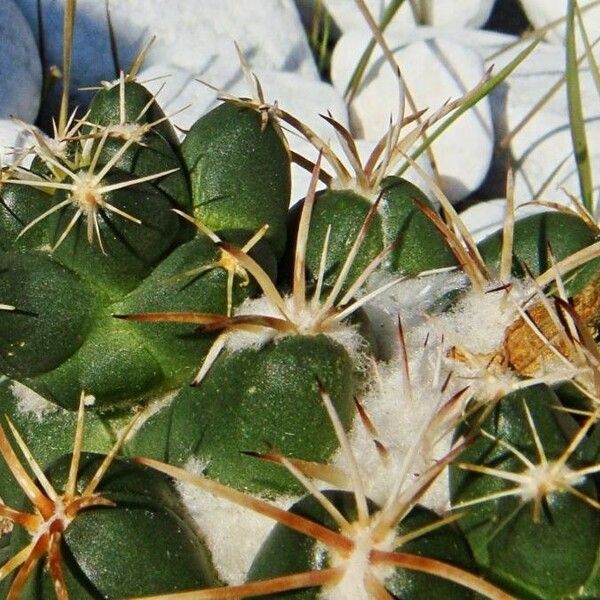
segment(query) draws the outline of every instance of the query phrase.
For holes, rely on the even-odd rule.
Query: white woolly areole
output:
[[[231,352],[240,351],[246,349],[259,349],[268,343],[276,336],[277,331],[267,328],[261,328],[251,331],[235,330],[227,334],[225,349]],[[234,310],[236,316],[245,315],[259,315],[278,318],[281,318],[281,314],[266,296],[262,296],[257,298],[246,298],[243,303]]]
[[[414,352],[409,353],[410,382],[406,377],[401,359],[396,356],[391,362],[378,364],[372,383],[360,401],[377,431],[377,438],[388,451],[384,460],[378,452],[371,435],[357,415],[349,436],[352,449],[364,482],[366,495],[382,506],[390,497],[400,478],[404,481],[402,488],[406,488],[437,460],[441,458],[450,450],[452,432],[446,430],[446,423],[437,421],[433,418],[449,394],[440,392],[444,372],[440,370],[439,347],[421,346],[418,353]],[[420,503],[438,512],[446,511],[450,505],[446,474],[440,476]],[[336,465],[348,472],[347,457],[339,450],[333,460]]]
[[[447,343],[475,354],[485,354],[496,351],[503,343],[506,330],[519,316],[516,305],[521,305],[536,294],[532,284],[514,279],[507,289],[500,289],[503,285],[497,282],[490,283],[484,292],[473,289],[468,289],[452,309],[437,317],[436,321]]]
[[[31,417],[37,422],[41,422],[45,416],[58,410],[57,406],[48,401],[36,392],[24,385],[16,381],[12,381],[10,385],[10,390],[17,401],[17,410],[22,414],[26,416]]]
[[[261,546],[275,524],[273,520],[247,509],[203,491],[192,485],[182,482],[177,482],[178,489],[184,503],[195,522],[211,554],[220,579],[228,584],[235,585],[244,583],[249,569]],[[186,470],[192,473],[201,474],[207,465],[193,457],[185,465]],[[268,502],[286,510],[300,498],[282,497]]]
[[[467,285],[467,278],[459,271],[450,271],[404,280],[374,298],[365,308],[378,342],[378,349],[382,356],[388,359],[397,354],[398,319],[400,318],[404,331],[408,333],[417,326],[423,323],[427,314],[437,302],[450,292],[462,289]],[[367,292],[371,292],[387,284],[394,277],[389,273],[381,271],[374,274],[367,282]]]
[[[352,536],[355,546],[350,556],[342,556],[330,550],[331,566],[335,568],[344,568],[343,577],[333,586],[325,586],[321,592],[321,597],[325,600],[372,600],[373,596],[368,591],[365,586],[366,575],[370,573],[382,583],[393,571],[393,567],[371,565],[369,561],[369,555],[372,550],[394,551],[395,530],[390,531],[383,541],[378,543],[373,543],[371,527],[361,528],[357,526],[356,533]]]
[[[320,308],[319,304],[313,307],[309,302],[303,312],[296,312],[292,298],[288,296],[284,300],[286,311],[297,328],[297,332],[281,332],[267,328],[260,328],[254,331],[235,330],[227,334],[225,348],[231,352],[239,351],[247,348],[259,349],[271,341],[290,335],[316,335],[314,328]],[[325,329],[316,332],[325,335],[344,347],[355,363],[355,367],[364,364],[364,349],[365,341],[354,325],[330,321]],[[278,318],[284,318],[278,308],[265,296],[253,299],[246,299],[235,311],[235,316],[246,315],[259,315]]]
[[[451,270],[449,271],[415,277],[401,281],[375,298],[368,304],[372,307],[377,307],[390,316],[396,318],[399,313],[405,323],[409,326],[414,323],[421,322],[424,316],[432,307],[438,301],[450,292],[465,289],[469,281],[461,271]],[[367,291],[371,291],[381,287],[398,276],[384,271],[379,271],[369,278],[367,285]]]

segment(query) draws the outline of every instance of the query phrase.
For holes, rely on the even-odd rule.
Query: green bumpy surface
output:
[[[47,215],[18,238],[24,227],[71,196],[68,190],[52,191],[8,183],[2,185],[0,211],[0,290],[4,302],[18,307],[16,312],[1,315],[0,364],[3,373],[24,383],[57,404],[74,410],[82,389],[95,397],[97,410],[124,410],[189,382],[214,338],[197,332],[195,326],[158,323],[145,325],[115,320],[112,315],[145,312],[190,311],[224,314],[227,309],[227,273],[217,264],[222,252],[203,234],[194,235],[194,227],[173,212],[173,208],[192,211],[191,186],[176,135],[167,120],[146,131],[142,139],[130,145],[99,183],[109,187],[175,168],[175,173],[103,193],[96,217],[85,210],[70,233],[52,250],[82,207],[72,203]],[[271,243],[279,253],[285,241],[286,211],[289,200],[289,153],[272,126],[259,135],[260,114],[225,105],[201,118],[194,131],[194,148],[214,144],[214,119],[227,112],[227,156],[215,155],[201,170],[207,184],[195,182],[194,192],[214,194],[213,182],[232,182],[229,162],[246,167],[258,158],[265,165],[254,184],[234,195],[243,198],[243,209],[233,223],[228,212],[211,212],[207,225],[241,246],[267,221],[271,231],[250,253],[274,279],[277,269]],[[103,130],[86,124],[84,134],[97,137],[91,155],[96,174],[127,142],[126,129],[163,120],[163,111],[144,87],[130,81],[98,91],[85,122],[108,128],[109,137],[103,136]],[[236,274],[231,295],[234,306],[258,292],[256,284]],[[54,181],[54,174],[39,157],[33,162],[39,179]],[[77,141],[69,141],[65,152],[72,160],[83,160]],[[88,165],[83,163],[76,176],[86,176]],[[134,222],[115,211],[121,211],[141,222]]]
[[[115,507],[98,507],[88,509],[78,514],[66,530],[61,546],[65,575],[69,596],[73,600],[121,600],[127,597],[163,593],[217,585],[218,580],[207,551],[169,479],[153,470],[124,460],[117,460],[107,472],[97,490],[101,496],[115,503]],[[22,600],[51,600],[55,598],[55,592],[45,564],[41,562],[31,575],[21,596]],[[81,492],[102,462],[102,455],[83,454],[79,472],[78,488]],[[63,489],[67,479],[71,457],[67,455],[53,464],[47,471],[47,476],[55,489]],[[11,540],[13,554],[30,541],[27,535],[17,529]],[[23,508],[28,509],[27,503],[22,501]]]
[[[227,240],[229,230],[241,230],[253,233],[267,223],[269,227],[266,237],[270,242],[276,255],[281,256],[285,248],[287,214],[291,190],[290,160],[288,146],[271,118],[263,128],[262,115],[255,110],[224,103],[197,121],[188,133],[182,145],[182,153],[190,175],[194,211],[194,215],[210,228],[222,231]]]
[[[141,221],[139,225],[102,206],[97,215],[102,248],[84,215],[57,248],[53,249],[81,206],[71,205],[50,214],[21,235],[23,228],[69,197],[66,190],[44,190],[12,183],[0,183],[0,302],[17,308],[0,314],[0,417],[11,419],[54,484],[64,486],[81,390],[95,397],[88,411],[79,482],[82,487],[106,452],[114,445],[116,433],[136,409],[149,410],[124,446],[123,454],[148,456],[180,466],[201,466],[205,477],[270,499],[305,491],[281,465],[262,459],[260,453],[322,463],[331,460],[340,445],[321,395],[327,392],[344,429],[349,430],[356,415],[354,400],[364,382],[364,364],[373,357],[365,340],[360,359],[325,333],[306,335],[288,331],[242,349],[224,348],[198,386],[188,386],[221,330],[226,325],[229,273],[222,268],[223,248],[172,211],[177,209],[202,222],[223,240],[241,247],[266,223],[267,234],[248,252],[283,295],[290,289],[300,207],[289,213],[290,153],[276,121],[247,102],[225,103],[198,120],[181,145],[167,120],[146,131],[141,144],[132,143],[102,178],[102,185],[115,185],[176,168],[173,173],[106,193],[105,202]],[[473,505],[455,525],[428,530],[438,516],[416,504],[395,529],[399,536],[424,527],[427,532],[395,550],[440,560],[485,576],[520,597],[545,600],[600,597],[600,520],[594,507],[563,491],[547,494],[537,523],[532,520],[531,499],[516,493]],[[83,511],[64,532],[63,555],[70,598],[82,600],[164,593],[220,585],[208,552],[168,478],[127,459],[119,459],[110,469],[97,491],[117,506]],[[578,425],[549,388],[537,386],[507,396],[464,425],[458,433],[484,431],[458,460],[522,474],[525,460],[539,462],[539,449],[528,422],[527,406],[546,457],[552,461],[563,453]],[[403,179],[388,177],[381,182],[381,201],[341,289],[345,290],[388,246],[393,245],[381,268],[387,277],[458,265],[446,239],[425,213],[434,208],[422,191]],[[325,238],[331,224],[322,291],[325,296],[334,285],[374,200],[351,190],[330,189],[317,193],[307,240],[306,273],[309,291],[318,278]],[[144,86],[131,81],[98,91],[83,132],[96,137],[98,169],[121,151],[133,128],[161,121],[165,115]],[[575,216],[548,212],[515,223],[513,276],[538,275],[550,267],[548,248],[559,261],[597,242],[597,232]],[[252,564],[248,581],[329,567],[332,557],[312,539],[276,524]],[[384,584],[393,597],[419,600],[434,598],[465,600],[478,596],[454,583],[410,570],[392,569]],[[451,473],[451,499],[456,505],[509,489],[515,483],[453,466]],[[32,572],[22,597],[26,600],[50,600],[55,594],[43,562]],[[567,463],[573,469],[596,463],[600,454],[600,429],[596,426]],[[253,276],[240,270],[232,277],[231,300],[234,309],[261,292]],[[17,482],[3,460],[0,465],[0,497],[11,507],[28,507]],[[302,498],[290,509],[336,531],[335,523],[313,497]],[[575,295],[596,279],[599,258],[567,275],[567,291]],[[498,233],[479,244],[482,256],[494,274],[499,268],[503,234]],[[0,540],[0,565],[31,540],[19,527]],[[138,313],[187,313],[188,322],[141,322],[125,319]],[[349,520],[357,516],[352,496],[345,491],[325,494]],[[319,589],[306,589],[268,597],[309,600],[319,598]],[[593,476],[573,484],[594,503],[598,496]],[[37,157],[30,172],[52,181],[56,171]],[[224,322],[205,332],[199,323],[220,317]],[[65,152],[74,161],[79,154],[77,142],[70,141]],[[353,316],[364,339],[369,339],[368,324]],[[74,171],[81,176],[90,165],[81,163]],[[112,135],[103,140],[102,127],[109,126]]]
[[[253,581],[331,567],[327,550],[319,546],[314,539],[280,525],[276,525],[260,549],[250,569],[248,580]],[[455,584],[429,575],[397,568],[386,578],[385,587],[394,597],[412,600],[427,600],[433,598],[453,600],[471,600],[475,594]],[[444,527],[409,542],[395,550],[442,560],[468,570],[475,569],[469,547],[459,530],[453,527]],[[332,518],[313,496],[306,496],[293,505],[290,511],[335,531],[337,527]],[[436,514],[420,506],[415,506],[396,529],[399,536],[430,524],[439,518]],[[356,521],[356,508],[353,494],[339,491],[325,491],[325,495],[349,522]],[[261,600],[316,600],[321,597],[321,590],[316,587],[266,596],[260,596]],[[369,502],[369,513],[374,514],[378,507]]]
[[[460,524],[468,539],[478,563],[490,577],[512,590],[520,598],[555,599],[562,598],[589,597],[584,590],[588,587],[597,587],[597,559],[600,546],[600,520],[596,509],[567,491],[551,492],[542,503],[539,522],[533,522],[533,501],[517,493],[478,504],[466,510]],[[547,386],[539,385],[505,396],[482,424],[482,429],[497,440],[480,437],[461,455],[461,461],[487,466],[518,474],[525,472],[528,468],[519,457],[506,446],[513,447],[535,466],[542,462],[525,409],[527,407],[546,458],[549,462],[558,459],[565,450],[571,435],[576,431],[572,418],[562,411],[557,397]],[[451,491],[453,502],[457,504],[514,488],[516,484],[491,475],[469,472],[456,468],[451,470]],[[593,481],[585,478],[574,486],[594,500],[597,494]],[[581,465],[574,456],[567,464],[571,469]]]
[[[328,392],[344,426],[348,427],[354,414],[353,398],[356,376],[350,357],[343,348],[326,337],[289,336],[259,349],[247,349],[223,355],[217,360],[200,386],[183,388],[168,407],[150,419],[137,435],[134,444],[137,452],[157,448],[166,453],[156,457],[177,464],[185,464],[191,457],[206,465],[205,474],[233,487],[270,495],[285,493],[299,493],[302,489],[298,482],[282,468],[243,453],[275,450],[289,456],[316,461],[326,461],[339,445],[319,393],[319,382]]]
[[[515,277],[523,278],[529,271],[535,277],[552,267],[550,252],[558,262],[598,241],[598,233],[577,216],[558,212],[546,212],[525,217],[514,223],[512,273]],[[595,259],[569,273],[564,279],[566,290],[572,295],[579,293],[597,274],[600,267],[600,259]],[[483,258],[494,274],[499,272],[502,249],[502,231],[498,231],[481,242],[478,247]]]

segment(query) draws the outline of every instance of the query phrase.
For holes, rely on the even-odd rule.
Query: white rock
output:
[[[31,30],[23,15],[13,0],[3,0],[0,4],[0,118],[18,117],[26,121],[34,121],[38,113],[42,80],[41,66],[37,46]]]
[[[493,65],[496,71],[502,68],[516,55],[517,51],[498,53],[505,47],[517,40],[515,36],[484,30],[445,27],[441,28],[425,26],[415,28],[405,31],[401,28],[390,26],[386,33],[386,40],[393,52],[415,41],[433,39],[446,39],[468,46],[478,53],[488,68]],[[345,90],[359,60],[371,38],[369,33],[358,30],[352,30],[341,36],[334,49],[331,68],[331,75],[334,85],[341,90]],[[381,52],[376,50],[372,53],[368,66],[372,66],[381,56]]]
[[[566,16],[568,5],[568,0],[520,0],[524,10],[530,22],[537,28],[544,27],[550,23]],[[588,9],[583,14],[587,33],[590,40],[593,41],[597,39],[600,34],[600,5]],[[566,28],[565,24],[560,24],[549,31],[546,36],[547,41],[557,43],[563,43],[565,38]],[[578,2],[580,9],[584,9],[586,5],[594,3],[593,0],[581,0]]]
[[[569,203],[565,190],[579,197],[579,186],[573,152],[570,130],[568,104],[566,89],[564,84],[514,136],[511,141],[511,150],[517,166],[515,177],[516,198],[520,202],[526,202],[536,198],[541,194],[541,199],[554,202]],[[538,48],[532,56],[516,70],[510,78],[506,106],[506,124],[509,131],[513,131],[520,126],[533,108],[564,74],[564,47],[545,45]],[[591,72],[583,67],[580,72],[582,99],[587,125],[587,138],[593,170],[593,179],[597,190],[600,183],[600,104]]]
[[[113,0],[110,4],[111,18],[116,34],[121,65],[126,68],[140,48],[155,34],[158,38],[148,54],[146,64],[171,64],[196,73],[205,70],[216,61],[238,62],[233,42],[237,40],[254,67],[295,71],[309,78],[317,79],[317,73],[294,2],[282,0],[254,0],[243,2],[235,0],[204,0],[200,2],[185,0]],[[109,80],[115,77],[110,48],[104,2],[97,0],[78,0],[74,46],[73,87],[97,84],[101,80]],[[42,11],[46,36],[46,50],[48,63],[62,64],[62,40],[63,0],[42,0]],[[36,0],[18,0],[32,27],[37,28]]]
[[[429,108],[433,111],[450,98],[457,98],[478,83],[484,75],[484,67],[480,56],[469,48],[448,39],[440,38],[417,42],[403,46],[403,40],[390,37],[390,44],[407,86],[418,108]],[[489,100],[485,98],[464,115],[441,136],[432,147],[444,185],[444,190],[454,202],[462,199],[481,184],[488,170],[492,156],[494,133]],[[390,115],[397,112],[398,88],[394,73],[380,53],[374,52],[373,64],[365,76],[365,82],[351,106],[351,120],[355,133],[369,139],[378,139],[387,129]],[[333,57],[333,78],[336,85],[344,81],[344,68],[335,67],[336,62],[346,60],[336,46]]]
[[[424,18],[421,23],[441,27],[450,26],[454,27],[477,28],[483,26],[488,19],[494,6],[495,0],[420,0],[421,8]]]
[[[471,233],[476,243],[478,243],[493,233],[503,228],[507,204],[505,199],[493,199],[479,202],[460,213],[460,217]],[[531,205],[521,205],[516,208],[515,217],[517,220],[529,215],[549,210],[541,206]]]
[[[33,138],[29,132],[22,126],[9,119],[0,119],[0,166],[7,166],[13,164],[22,154],[24,150],[33,145]],[[30,157],[20,163],[28,166],[30,162]]]
[[[389,26],[408,31],[420,24],[425,25],[461,27],[469,27],[476,28],[482,26],[488,19],[494,4],[495,0],[416,0],[412,2],[405,2],[396,13]],[[369,27],[364,18],[352,0],[325,0],[325,5],[338,27],[344,32],[355,30],[370,31]],[[380,22],[389,1],[383,0],[367,0],[367,5],[376,22]]]
[[[158,103],[166,114],[171,117],[171,122],[182,131],[178,132],[181,138],[197,119],[215,105],[218,92],[200,82],[202,81],[218,87],[240,77],[238,64],[224,61],[223,68],[216,74],[211,67],[208,71],[198,71],[194,72],[168,64],[158,64],[147,67],[141,70],[138,76],[138,81],[147,87],[156,97]]]
[[[334,21],[343,33],[354,30],[370,33],[370,28],[353,0],[325,0],[324,4]],[[410,2],[404,2],[396,14],[393,22],[407,31],[413,28],[417,25],[414,14],[410,6]],[[385,0],[366,0],[366,4],[375,21],[379,23],[389,2]]]
[[[170,65],[154,65],[141,71],[137,80],[143,83],[154,93],[158,93],[157,100],[168,115],[189,104],[190,108],[174,116],[172,120],[179,128],[188,129],[200,117],[216,105],[219,92],[201,82],[209,83],[225,93],[248,98],[252,93],[237,63],[228,63],[217,71],[211,67],[207,72],[193,72]],[[267,102],[272,103],[277,102],[279,107],[291,113],[320,134],[327,135],[332,129],[320,115],[331,113],[335,119],[348,127],[348,117],[345,104],[341,96],[333,86],[324,82],[307,79],[296,73],[257,69],[254,71],[259,80]]]
[[[574,155],[569,124],[552,119],[548,116],[544,124],[544,128],[539,130],[540,136],[533,140],[527,149],[517,157],[519,168],[515,173],[515,188],[517,195],[527,201],[535,199],[564,204],[571,204],[570,195],[581,199],[580,185]],[[586,127],[589,157],[592,165],[593,195],[597,202],[600,191],[600,120],[600,116],[586,122]]]
[[[446,39],[468,46],[479,55],[486,68],[492,68],[495,74],[507,65],[526,45],[521,44],[511,47],[519,39],[515,36],[485,30],[457,28],[444,28],[421,26],[406,32],[391,26],[386,36],[388,43],[395,41],[396,45],[392,45],[392,50],[397,50],[412,41],[434,39]],[[342,36],[336,45],[332,67],[332,80],[338,89],[345,90],[355,69],[356,63],[370,40],[370,36],[360,31],[350,31]],[[496,140],[496,144],[507,133],[505,125],[505,111],[507,84],[503,82],[488,97],[491,104]],[[375,52],[368,64],[372,66],[380,54]],[[493,163],[492,168],[498,166]]]

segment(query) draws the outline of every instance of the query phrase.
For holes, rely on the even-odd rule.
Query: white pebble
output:
[[[482,79],[485,69],[480,56],[470,48],[445,38],[436,38],[404,45],[403,40],[391,37],[389,41],[405,82],[418,109],[427,108],[434,111],[450,98],[458,98],[474,86]],[[466,196],[481,184],[489,168],[492,156],[494,136],[490,102],[486,97],[453,124],[432,146],[433,151],[442,180],[444,191],[452,201],[458,201]],[[380,52],[375,54],[373,63],[365,76],[364,83],[351,106],[351,119],[354,132],[368,139],[377,139],[383,135],[389,125],[389,116],[397,113],[398,87],[394,72]],[[364,46],[357,42],[354,56],[344,57],[336,46],[333,58],[334,83],[339,86],[339,82],[344,80],[348,68],[336,66],[337,61],[347,61],[354,64]]]
[[[116,35],[121,67],[127,68],[138,51],[155,34],[157,39],[147,56],[146,65],[169,64],[194,72],[205,69],[212,63],[223,60],[238,63],[233,41],[237,41],[255,67],[296,71],[309,78],[317,79],[317,72],[297,10],[292,1],[268,0],[241,2],[234,0],[203,0],[197,3],[186,0],[113,0],[109,3],[111,18]],[[74,41],[73,87],[95,85],[102,80],[112,80],[115,76],[111,53],[105,7],[105,2],[97,0],[78,0]],[[46,38],[46,50],[48,63],[62,64],[62,36],[64,0],[41,0]],[[17,0],[33,28],[37,27],[37,0]]]

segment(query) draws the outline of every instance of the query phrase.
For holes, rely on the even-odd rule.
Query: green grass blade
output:
[[[531,53],[541,41],[542,37],[540,36],[532,42],[523,50],[507,65],[494,76],[485,82],[474,95],[466,101],[429,135],[427,139],[421,143],[411,156],[414,161],[443,133],[462,115],[490,93],[508,77]],[[400,176],[409,168],[410,164],[407,161],[398,171],[395,175]]]
[[[376,40],[372,38],[357,64],[345,91],[344,96],[348,104],[351,103],[358,90],[364,76],[371,55],[376,45]],[[396,13],[404,3],[405,0],[392,0],[386,8],[382,17],[379,27],[382,33],[383,33]]]
[[[585,49],[585,55],[589,64],[590,68],[598,95],[600,98],[600,69],[597,61],[594,55],[593,50],[596,44],[600,41],[600,37],[591,42],[588,35],[583,18],[581,9],[576,5],[576,14]]]
[[[591,163],[589,155],[581,95],[579,71],[577,64],[576,33],[576,27],[575,18],[577,6],[576,0],[569,0],[567,16],[566,49],[567,94],[570,126],[574,153],[577,167],[582,202],[588,211],[593,212],[593,189]]]
[[[109,3],[109,0],[105,0],[105,12],[109,35],[109,40],[114,71],[114,75],[117,80],[120,76],[121,69],[118,50],[118,46],[114,26],[112,21]]]
[[[321,74],[326,69],[330,55],[328,52],[331,35],[331,24],[332,20],[330,14],[326,13],[323,18],[322,28],[323,30],[319,50],[319,63],[318,67]]]

